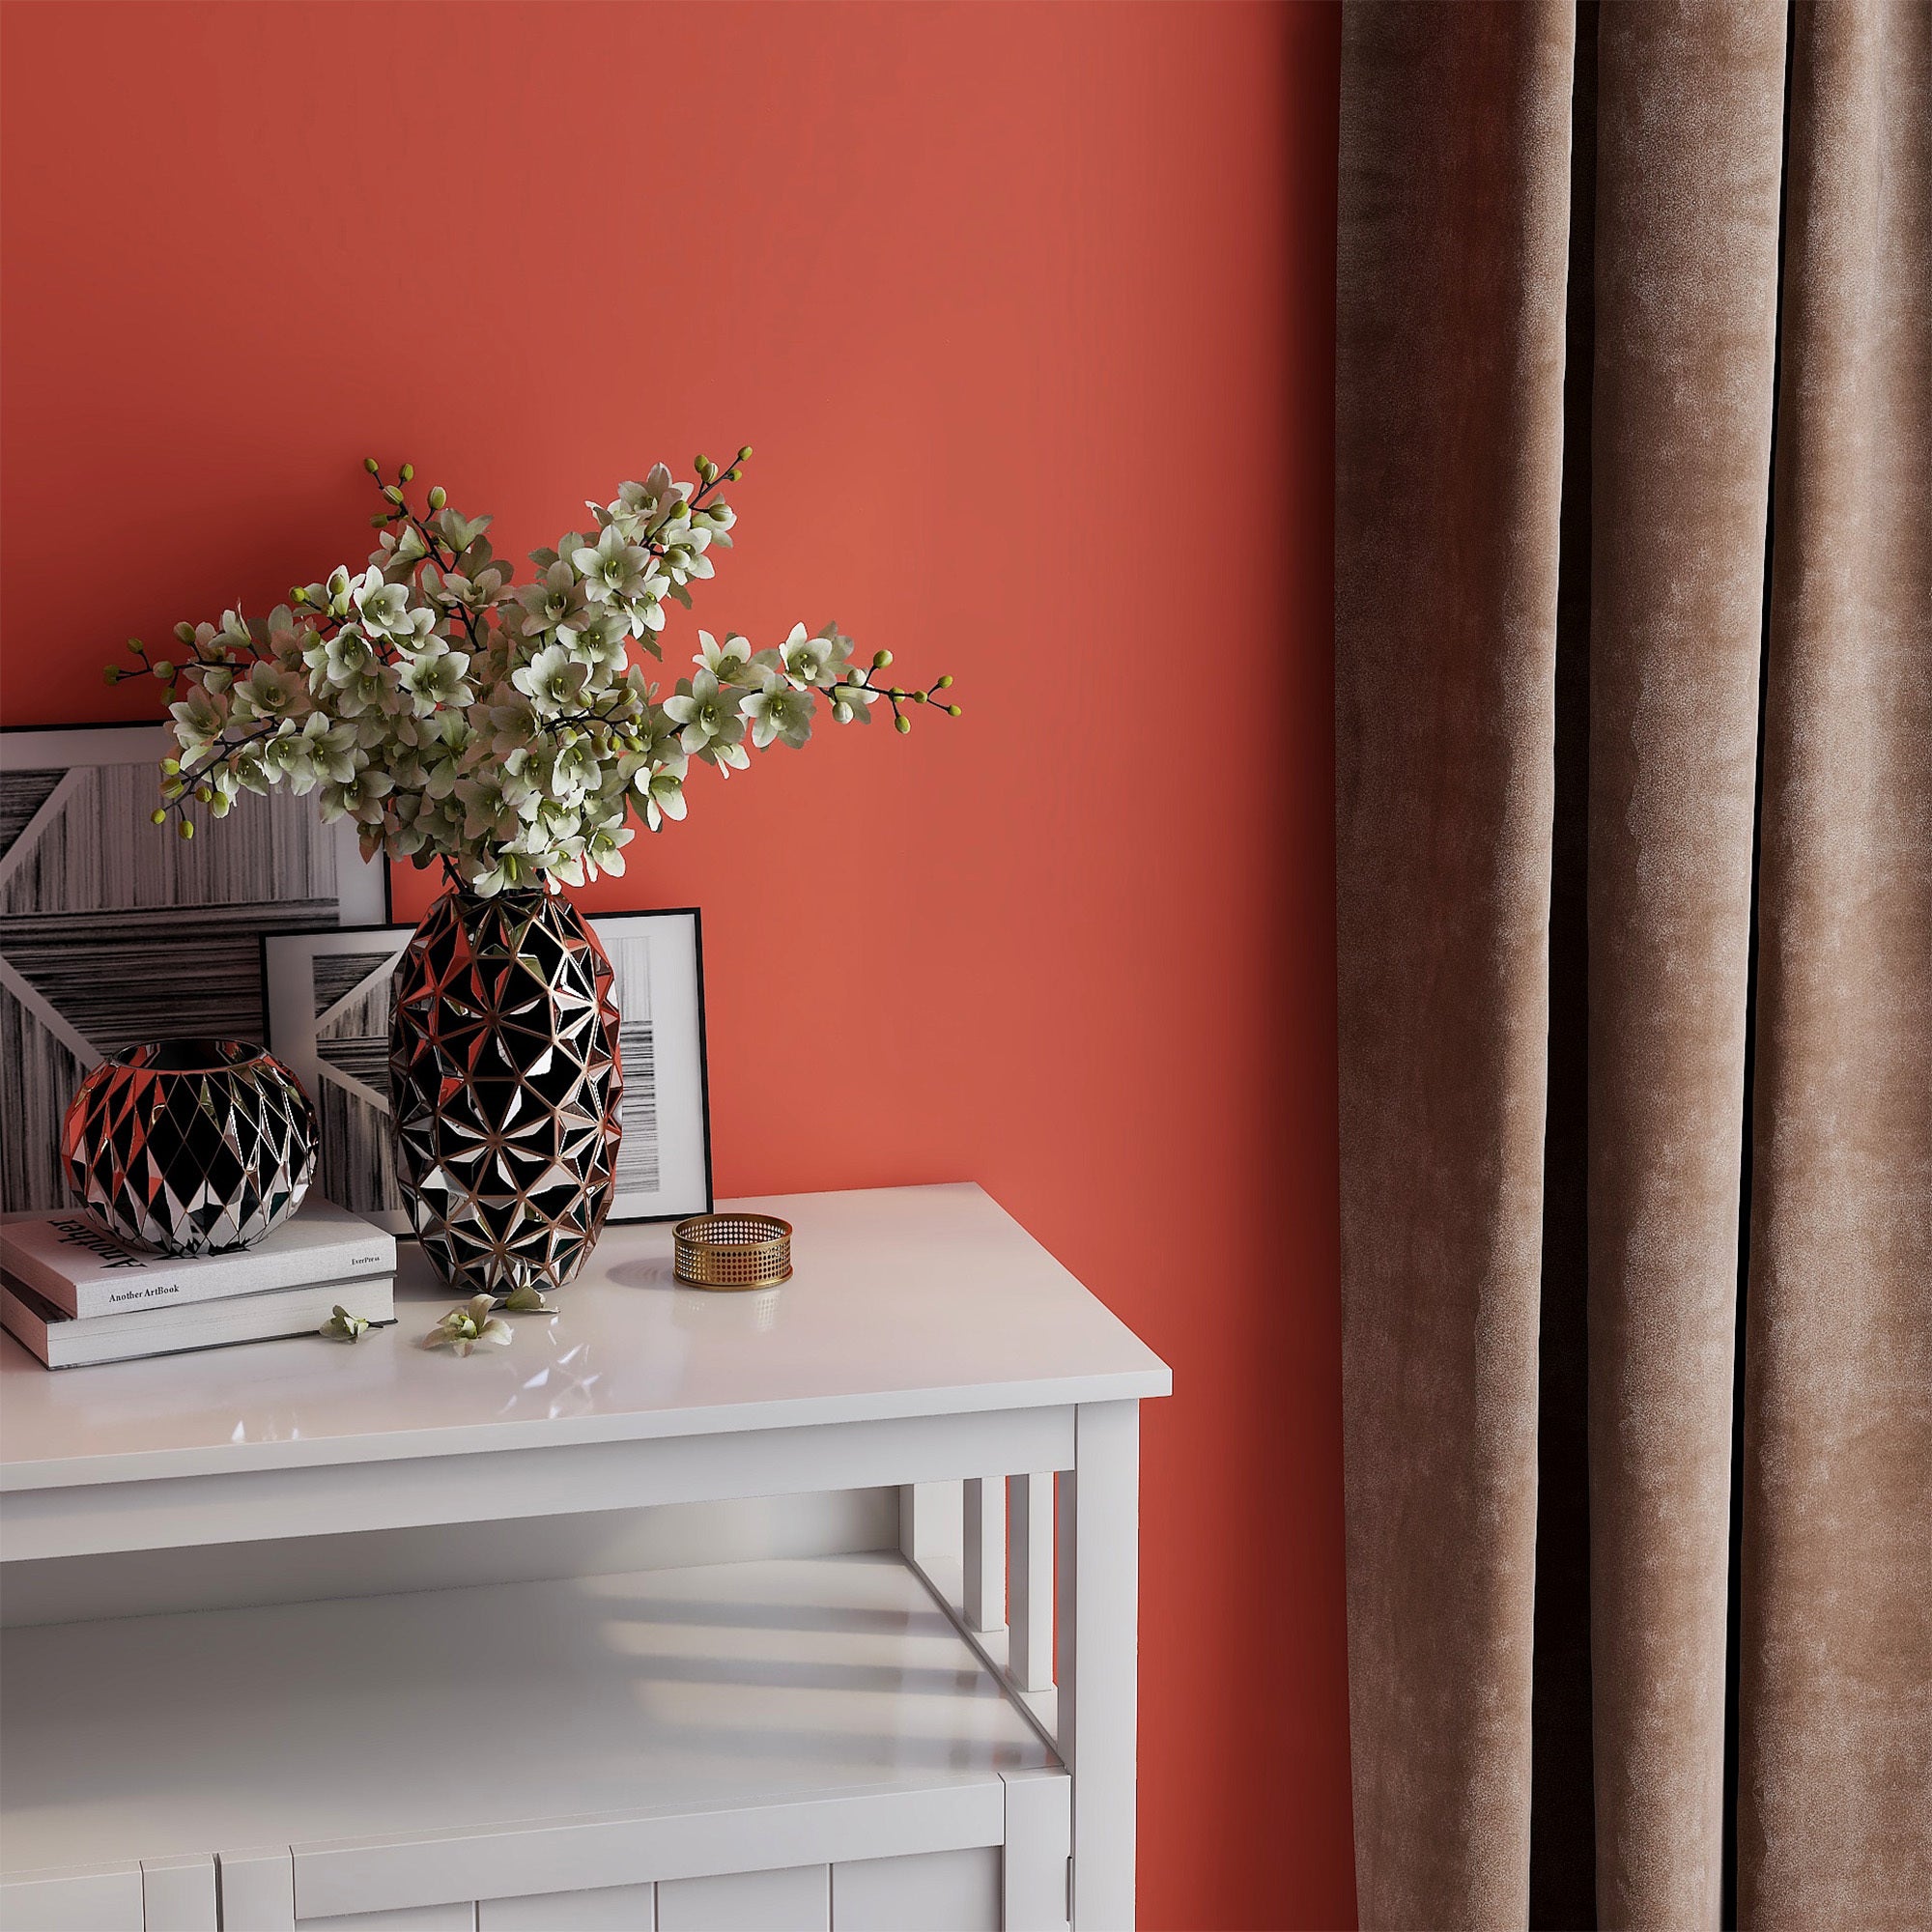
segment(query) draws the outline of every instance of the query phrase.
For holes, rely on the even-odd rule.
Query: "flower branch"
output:
[[[724,492],[753,454],[747,445],[727,467],[697,457],[695,481],[676,481],[661,464],[608,504],[588,504],[593,526],[530,554],[537,576],[522,585],[489,544],[490,517],[465,518],[438,486],[412,503],[413,467],[387,482],[373,458],[365,466],[382,497],[378,546],[359,572],[343,565],[259,619],[227,610],[218,622],[176,626],[182,656],[151,657],[139,639],[128,640],[139,669],[109,666],[107,679],[149,674],[167,688],[179,757],[164,761],[159,824],[174,816],[185,838],[190,797],[224,817],[243,792],[318,791],[325,818],[353,817],[364,851],[435,867],[478,894],[537,882],[552,888],[622,871],[634,815],[651,832],[686,815],[685,783],[694,760],[728,775],[773,745],[804,746],[823,703],[838,724],[865,724],[882,700],[902,734],[922,705],[957,717],[950,674],[920,688],[881,682],[891,652],[855,664],[852,640],[830,623],[813,635],[798,624],[779,646],[756,650],[743,637],[701,632],[693,670],[666,696],[633,658],[634,645],[661,660],[667,598],[691,606],[693,585],[714,575],[713,552],[730,548],[735,516]]]

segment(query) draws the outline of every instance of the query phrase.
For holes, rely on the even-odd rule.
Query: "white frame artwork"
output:
[[[270,931],[351,924],[388,918],[386,867],[360,859],[353,823],[323,824],[313,797],[250,797],[217,829],[193,806],[201,836],[186,842],[149,822],[158,799],[158,760],[179,749],[162,724],[0,729],[0,1208],[25,1210],[62,1208],[69,1199],[56,1147],[66,1106],[84,1074],[111,1053],[155,1037],[213,1034],[259,1041],[267,1032],[258,939]]]
[[[270,1046],[309,1091],[322,1122],[322,1154],[316,1186],[324,1196],[404,1236],[413,1233],[395,1184],[386,1075],[391,974],[414,928],[387,925],[263,936]],[[689,909],[592,916],[588,921],[614,968],[625,1084],[617,1192],[609,1217],[611,1222],[662,1220],[711,1211],[712,1192],[699,914]]]

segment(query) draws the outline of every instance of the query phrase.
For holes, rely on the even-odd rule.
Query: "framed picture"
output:
[[[317,1105],[323,1134],[317,1185],[328,1200],[370,1217],[399,1236],[412,1233],[397,1188],[389,1116],[387,1060],[393,969],[413,928],[388,925],[330,931],[267,933],[262,939],[270,1049],[301,1079]],[[624,1085],[613,1222],[674,1218],[711,1211],[712,1201],[700,923],[696,908],[590,917],[614,971]]]
[[[386,867],[360,860],[352,825],[323,823],[313,799],[278,793],[247,798],[216,828],[193,806],[199,836],[186,841],[149,821],[158,799],[158,761],[174,749],[172,735],[159,724],[54,729],[0,729],[0,1207],[8,1210],[60,1208],[70,1200],[58,1156],[58,1132],[69,1101],[84,1074],[111,1052],[158,1037],[213,1035],[261,1042],[267,1036],[260,942],[267,935],[388,919]]]

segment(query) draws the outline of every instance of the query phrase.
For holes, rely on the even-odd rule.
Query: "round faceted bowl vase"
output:
[[[595,1241],[613,1198],[623,1086],[612,970],[598,939],[567,899],[539,890],[507,891],[491,898],[453,889],[432,905],[395,968],[388,1078],[401,1190],[424,1250],[444,1280],[467,1295],[561,1288],[578,1272]]]
[[[159,1040],[125,1049],[89,1071],[69,1106],[63,1124],[62,1151],[70,1184],[92,1220],[126,1242],[170,1255],[196,1256],[250,1247],[268,1236],[300,1205],[316,1169],[318,1134],[315,1111],[297,1078],[261,1046],[228,1039],[197,1037]]]

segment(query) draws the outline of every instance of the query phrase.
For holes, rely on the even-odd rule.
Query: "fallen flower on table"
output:
[[[534,1282],[526,1282],[512,1292],[502,1304],[507,1312],[518,1313],[534,1312],[552,1314],[556,1312],[555,1304],[549,1300]]]
[[[467,1357],[479,1343],[506,1346],[512,1341],[512,1330],[508,1323],[493,1314],[496,1299],[485,1293],[449,1311],[422,1341],[423,1348],[452,1347],[458,1355]]]
[[[330,1318],[320,1326],[318,1332],[323,1338],[355,1343],[370,1325],[368,1319],[351,1315],[340,1305],[335,1305]]]

